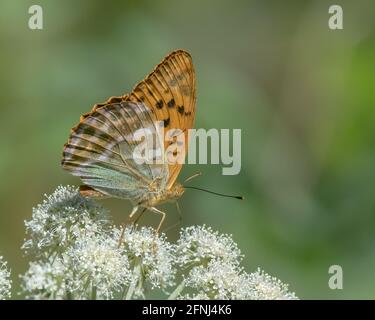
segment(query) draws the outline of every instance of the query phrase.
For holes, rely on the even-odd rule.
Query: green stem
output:
[[[66,293],[66,299],[69,300],[74,300],[74,298],[72,293],[69,289]]]
[[[96,300],[97,296],[97,289],[95,285],[92,285],[91,300]]]
[[[130,300],[132,297],[134,293],[137,283],[140,278],[141,274],[141,265],[137,260],[136,262],[133,271],[131,284],[130,285],[126,294],[125,300]]]
[[[185,281],[183,280],[170,295],[167,299],[170,300],[175,300],[178,296],[183,290],[185,287]]]

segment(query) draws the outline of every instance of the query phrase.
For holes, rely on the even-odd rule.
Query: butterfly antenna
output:
[[[209,193],[220,196],[225,197],[233,198],[237,199],[244,200],[244,197],[242,196],[238,196],[223,194],[219,193],[204,189],[198,187],[188,186],[184,186],[184,188],[193,189],[206,192]]]
[[[202,175],[202,172],[198,172],[189,177],[184,180],[184,183],[189,182],[187,181],[191,181],[190,180]]]

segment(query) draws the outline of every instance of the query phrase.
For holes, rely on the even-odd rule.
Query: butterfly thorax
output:
[[[171,188],[157,191],[149,193],[149,198],[139,204],[140,206],[147,207],[152,207],[163,203],[170,202],[174,202],[179,198],[181,197],[185,190],[183,186],[180,183],[176,182]]]

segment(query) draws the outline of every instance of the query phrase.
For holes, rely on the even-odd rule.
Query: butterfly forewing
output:
[[[192,128],[194,123],[195,113],[196,94],[195,89],[195,72],[190,54],[182,50],[178,50],[169,55],[142,81],[136,86],[130,94],[124,97],[125,100],[135,101],[140,101],[146,104],[153,112],[157,120],[164,121],[165,130],[178,129],[182,131],[185,136],[185,153],[187,153],[188,147],[188,129]],[[170,188],[175,182],[182,167],[181,163],[169,164],[169,178],[166,187]],[[164,147],[168,148],[170,142],[165,142]]]

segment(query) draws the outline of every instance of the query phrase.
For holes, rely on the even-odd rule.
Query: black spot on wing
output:
[[[161,109],[163,106],[163,101],[162,100],[158,100],[156,103],[156,108]]]
[[[169,117],[163,121],[164,127],[165,127],[169,126],[170,122],[170,118]]]
[[[181,114],[185,113],[184,112],[184,106],[182,105],[180,106],[178,106],[178,112]]]
[[[172,98],[167,104],[169,108],[171,108],[175,106],[175,100]]]

